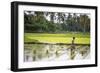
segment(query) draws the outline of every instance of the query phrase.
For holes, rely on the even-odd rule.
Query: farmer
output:
[[[75,37],[73,37],[71,46],[70,51],[70,59],[74,59],[75,55],[75,46],[74,41],[75,43]]]

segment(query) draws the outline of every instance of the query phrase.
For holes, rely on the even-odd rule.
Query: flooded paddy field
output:
[[[68,44],[24,44],[24,62],[28,62],[41,61],[61,61],[65,60],[63,61],[72,60],[77,60],[90,59],[90,45],[73,45],[75,46]]]

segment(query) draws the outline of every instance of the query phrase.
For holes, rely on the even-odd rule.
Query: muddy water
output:
[[[57,60],[58,61],[67,60],[65,61],[69,60],[82,59],[80,60],[85,59],[89,59],[90,57],[90,46],[88,45],[83,45],[85,46],[81,45],[75,45],[73,49],[72,45],[60,45],[46,44],[25,44],[24,47],[24,60],[25,62],[40,61],[54,61]]]

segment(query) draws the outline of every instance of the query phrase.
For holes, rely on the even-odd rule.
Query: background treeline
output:
[[[53,12],[47,12],[31,11],[24,11],[24,28],[25,32],[46,32],[50,33],[48,32],[53,33],[68,32],[90,32],[90,18],[88,14],[71,13]]]

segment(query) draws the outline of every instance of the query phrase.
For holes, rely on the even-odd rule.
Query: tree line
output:
[[[48,32],[52,33],[67,32],[90,32],[90,18],[88,14],[71,13],[59,12],[47,12],[31,11],[24,11],[24,28],[25,32],[46,32],[50,33]]]

